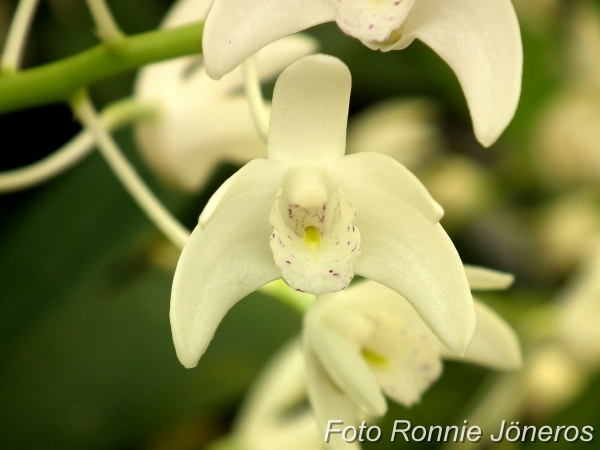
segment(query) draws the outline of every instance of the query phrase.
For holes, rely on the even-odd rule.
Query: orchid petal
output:
[[[240,419],[236,425],[236,430],[251,434],[253,426],[262,425],[272,419],[272,415],[277,414],[283,415],[288,408],[302,400],[305,394],[304,360],[299,339],[294,339],[284,345],[269,362],[254,383],[250,394],[245,400],[243,409],[240,413]]]
[[[313,164],[342,157],[345,151],[346,131],[351,83],[350,71],[345,64],[336,58],[324,55],[314,55],[305,57],[288,67],[279,77],[275,86],[267,146],[270,159],[290,161],[295,164],[308,163]]]
[[[464,358],[460,358],[446,350],[444,352],[445,358],[472,362],[490,367],[495,369],[508,370],[514,370],[520,368],[522,364],[522,356],[518,337],[512,328],[495,312],[480,301],[476,299],[474,303],[477,325],[470,347]]]
[[[173,282],[170,313],[172,332],[178,358],[186,368],[194,367],[210,342],[219,323],[230,308],[239,300],[262,285],[281,277],[280,271],[274,263],[268,240],[271,228],[268,222],[269,211],[283,174],[281,165],[269,160],[256,160],[243,167],[223,196],[205,227],[197,226],[185,246],[178,263]]]
[[[219,188],[215,191],[206,204],[201,213],[198,220],[199,225],[204,228],[206,224],[210,219],[213,215],[224,196],[229,189],[234,183],[236,178],[240,173],[242,171],[236,171],[233,175],[223,182]]]
[[[362,357],[360,343],[346,339],[335,332],[327,325],[327,319],[340,320],[349,319],[353,323],[357,320],[360,327],[361,317],[356,315],[347,315],[339,316],[339,311],[334,310],[334,317],[327,317],[328,305],[323,303],[330,303],[330,299],[321,297],[317,304],[308,312],[305,321],[305,332],[310,344],[318,358],[321,364],[338,387],[343,392],[369,414],[376,416],[383,416],[387,409],[386,401],[371,370]]]
[[[208,212],[203,211],[199,219],[204,228],[221,209],[233,202],[238,202],[247,198],[252,199],[256,198],[256,202],[265,202],[269,204],[267,211],[266,218],[260,216],[260,222],[268,221],[269,212],[284,177],[289,167],[279,162],[266,159],[255,159],[247,164],[227,179],[209,200],[205,208]],[[264,204],[260,203],[260,209],[264,208]],[[232,228],[236,224],[230,224]],[[267,232],[267,242],[269,234]]]
[[[333,183],[341,186],[350,199],[357,195],[361,195],[359,191],[369,190],[372,197],[376,198],[380,192],[396,196],[420,212],[432,223],[437,223],[443,215],[443,209],[431,196],[427,190],[415,175],[391,157],[379,153],[365,152],[347,156],[328,165],[327,167]]]
[[[471,290],[503,290],[509,287],[514,282],[514,277],[511,273],[502,272],[482,267],[468,265],[464,265],[465,271]]]
[[[237,436],[244,449],[267,450],[322,450],[322,442],[314,414],[308,406],[300,410],[296,407],[306,400],[306,381],[303,356],[300,339],[296,338],[285,344],[268,363],[252,386],[250,393],[246,398],[239,414],[232,435]],[[290,418],[290,410],[295,411]]]
[[[285,68],[302,57],[313,53],[317,51],[319,45],[316,39],[305,34],[296,34],[273,42],[262,49],[257,53],[257,66],[259,75],[261,79],[269,79],[275,77]]]
[[[475,328],[475,317],[471,295],[461,260],[451,241],[441,226],[430,222],[419,212],[398,198],[380,193],[373,195],[372,190],[356,190],[350,197],[357,213],[356,224],[361,233],[361,255],[354,265],[355,273],[378,282],[389,287],[407,299],[438,338],[451,350],[461,355],[466,353]]]
[[[307,341],[307,335],[305,331],[304,336],[304,350],[307,386],[308,395],[311,405],[316,416],[321,436],[325,436],[328,420],[341,420],[343,424],[355,424],[359,423],[360,415],[360,411],[355,403],[335,386],[320,363],[318,358],[314,353],[310,345]],[[329,445],[335,450],[359,450],[360,446],[356,441],[352,443],[348,443],[343,440],[341,434],[331,434]]]
[[[335,11],[328,0],[246,0],[242,2],[235,0],[215,0],[207,17],[203,34],[203,52],[207,67],[207,74],[214,79],[218,79],[232,70],[247,58],[269,43],[288,35],[334,19]]]
[[[523,59],[521,39],[518,21],[511,0],[454,0],[450,1],[430,0],[418,0],[414,5],[404,24],[403,37],[397,44],[387,49],[399,49],[408,46],[415,38],[422,41],[440,55],[453,70],[458,78],[467,100],[471,114],[476,137],[482,145],[489,146],[494,143],[513,117],[520,97]]]
[[[315,53],[318,47],[318,41],[308,35],[300,33],[279,39],[263,47],[254,55],[256,59],[256,68],[259,78],[263,82],[273,79],[281,73],[284,69],[304,56]],[[235,96],[238,99],[243,102],[246,108],[246,115],[248,115],[247,99],[242,94],[244,87],[244,73],[240,65],[217,81],[210,78],[205,74],[206,78],[221,90],[226,90],[229,97]],[[208,70],[206,64],[206,59],[204,59],[203,71]]]

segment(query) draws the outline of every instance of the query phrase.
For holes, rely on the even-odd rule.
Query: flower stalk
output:
[[[90,133],[96,142],[100,152],[125,188],[140,207],[166,237],[178,248],[182,249],[189,236],[189,231],[178,221],[173,216],[155,196],[139,176],[134,168],[124,156],[116,143],[101,122],[85,90],[81,90],[74,95],[70,102],[74,113]]]
[[[105,0],[86,0],[93,19],[96,25],[96,31],[102,42],[110,48],[115,48],[124,40],[125,36],[118,26]]]
[[[19,67],[27,36],[38,4],[38,0],[20,0],[19,2],[8,33],[6,42],[0,65],[1,71],[9,73],[16,72]]]
[[[245,91],[252,118],[257,132],[261,139],[266,142],[267,140],[269,121],[269,114],[266,108],[261,89],[260,80],[257,66],[256,55],[252,55],[242,63],[243,74],[244,78]]]
[[[24,167],[0,173],[0,193],[5,193],[18,191],[36,186],[63,173],[75,165],[92,152],[95,147],[95,142],[89,130],[83,130],[68,142],[49,156],[37,162]],[[105,108],[100,117],[102,124],[108,131],[112,131],[132,122],[152,117],[154,110],[150,106],[131,99],[125,99],[114,103]]]
[[[203,22],[173,29],[163,29],[124,38],[119,45],[119,53],[114,52],[105,45],[100,45],[77,55],[39,67],[0,77],[0,113],[22,109],[28,107],[69,100],[77,91],[95,82],[139,67],[157,61],[201,52]]]

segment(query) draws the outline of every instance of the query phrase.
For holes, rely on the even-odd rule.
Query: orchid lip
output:
[[[338,291],[346,288],[354,276],[352,264],[360,254],[360,234],[357,227],[352,224],[356,216],[354,210],[341,189],[336,188],[321,205],[304,207],[296,203],[289,204],[290,200],[298,197],[295,192],[284,193],[281,189],[275,199],[269,221],[273,229],[270,238],[270,244],[276,265],[282,270],[282,276],[287,283],[295,289],[317,295],[321,293]],[[316,189],[324,194],[326,190]],[[290,183],[284,182],[284,187]],[[302,185],[295,186],[304,189]]]

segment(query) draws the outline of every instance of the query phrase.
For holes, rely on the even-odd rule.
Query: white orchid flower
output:
[[[157,175],[166,183],[185,191],[197,191],[202,187],[219,162],[228,161],[241,164],[266,155],[266,146],[257,134],[243,92],[243,77],[241,68],[237,68],[217,82],[207,77],[201,56],[190,56],[150,65],[140,70],[135,87],[135,96],[139,100],[155,106],[158,115],[153,120],[141,122],[135,127],[136,138],[143,157]],[[306,36],[298,35],[275,41],[258,52],[257,65],[261,79],[266,80],[275,76],[291,63],[316,50],[316,41]],[[212,0],[184,0],[176,3],[162,24],[163,28],[172,28],[205,19]]]
[[[194,367],[205,350],[224,315],[238,301],[266,283],[282,278],[293,288],[315,295],[344,289],[355,274],[378,281],[405,297],[444,344],[454,352],[464,354],[468,348],[475,325],[472,299],[462,263],[451,241],[438,222],[443,212],[419,181],[401,164],[383,154],[367,153],[344,156],[351,77],[348,69],[338,58],[316,55],[303,58],[286,69],[276,82],[267,146],[269,158],[254,160],[241,169],[220,188],[208,204],[181,255],[174,278],[170,312],[173,337],[178,356],[184,367]]]
[[[230,71],[246,58],[274,40],[321,23],[335,21],[344,32],[358,39],[370,48],[384,51],[404,49],[417,38],[430,47],[446,61],[457,76],[467,99],[477,139],[486,147],[494,143],[513,117],[520,96],[522,68],[522,46],[518,22],[510,0],[277,0],[215,0],[206,21],[203,37],[203,48],[209,77],[217,79]]]
[[[303,340],[306,361],[308,393],[323,436],[329,419],[343,420],[344,426],[358,424],[362,413],[375,417],[384,415],[387,409],[384,394],[407,408],[418,402],[423,394],[442,372],[442,358],[459,358],[440,342],[410,304],[395,292],[373,281],[366,281],[341,292],[320,296],[304,317]],[[500,317],[481,302],[475,301],[477,326],[470,348],[462,360],[504,370],[520,368],[521,354],[518,339],[514,332]],[[479,268],[466,268],[474,288],[504,288],[513,280],[510,275]],[[331,442],[333,448],[358,448],[358,443],[348,444],[338,435],[332,435]]]

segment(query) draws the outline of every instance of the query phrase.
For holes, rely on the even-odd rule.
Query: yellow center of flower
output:
[[[314,248],[319,246],[321,242],[321,233],[316,227],[312,226],[307,226],[304,231],[304,239],[306,244],[310,247]]]
[[[372,351],[368,349],[362,349],[362,355],[366,362],[374,366],[382,367],[388,365],[388,360],[386,357]]]

